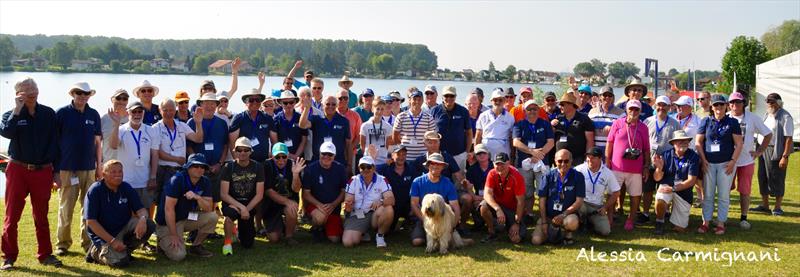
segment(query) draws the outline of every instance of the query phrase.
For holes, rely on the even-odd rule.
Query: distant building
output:
[[[186,61],[181,61],[175,60],[171,63],[170,67],[173,71],[182,72],[189,72],[188,62]]]
[[[153,58],[150,62],[152,67],[154,68],[163,69],[169,69],[170,67],[170,61],[166,59],[158,58],[154,59]]]
[[[208,70],[211,72],[232,73],[232,60],[218,60],[208,66]],[[252,70],[252,66],[246,61],[242,61],[238,71],[243,72],[248,72]]]
[[[91,70],[95,70],[100,68],[101,64],[100,60],[95,58],[91,58],[87,60],[72,60],[71,64],[70,69],[80,71]]]
[[[29,66],[33,67],[37,69],[42,69],[47,67],[49,63],[48,64],[48,60],[41,57],[34,57],[32,58],[20,59],[14,60],[12,61],[12,65],[19,66]]]

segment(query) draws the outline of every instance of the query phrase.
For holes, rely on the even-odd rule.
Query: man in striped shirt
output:
[[[413,160],[420,156],[425,154],[427,150],[424,144],[424,134],[428,131],[437,131],[437,127],[431,115],[422,111],[423,97],[422,91],[414,90],[410,96],[410,105],[408,110],[403,112],[398,115],[394,123],[394,142],[398,141],[407,148],[407,160]]]
[[[613,122],[620,117],[624,116],[625,112],[614,105],[615,98],[613,88],[609,86],[605,86],[600,89],[601,99],[601,104],[591,109],[588,114],[589,118],[593,121],[595,130],[595,135],[594,137],[595,145],[599,147],[605,147],[608,133]]]

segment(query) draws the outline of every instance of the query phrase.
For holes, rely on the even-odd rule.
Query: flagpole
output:
[[[694,62],[692,62],[692,84],[693,88],[692,89],[694,96],[693,103],[694,105],[693,110],[697,111],[696,110],[697,104],[696,98],[697,100],[696,81],[696,74],[694,68]]]

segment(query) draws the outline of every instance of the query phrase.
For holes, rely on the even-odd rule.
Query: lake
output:
[[[1,72],[0,77],[0,111],[4,113],[13,108],[15,91],[13,87],[17,80],[30,75],[37,83],[40,91],[39,102],[52,108],[57,109],[70,103],[72,97],[66,92],[73,83],[85,81],[98,92],[89,101],[89,105],[98,111],[101,115],[105,114],[111,105],[110,97],[115,90],[122,88],[132,93],[132,89],[145,80],[158,87],[160,92],[153,101],[158,104],[163,98],[174,97],[176,91],[181,90],[188,91],[191,98],[196,99],[198,90],[202,81],[208,79],[213,80],[219,90],[229,90],[231,83],[231,76],[171,75],[85,73],[16,72]],[[494,87],[513,87],[518,94],[520,88],[524,86],[538,87],[545,91],[553,91],[558,92],[563,88],[553,85],[535,85],[521,84],[418,80],[405,80],[395,79],[389,80],[352,78],[354,84],[351,89],[357,94],[366,88],[370,88],[379,96],[385,95],[392,90],[398,90],[404,95],[408,87],[415,86],[422,90],[428,84],[435,85],[440,91],[445,86],[450,85],[455,86],[458,94],[458,103],[464,103],[467,95],[474,87],[480,87],[485,94],[484,104],[489,104],[489,95]],[[258,86],[257,76],[240,76],[238,95]],[[280,88],[283,77],[275,76],[268,76],[266,81],[263,92],[268,93],[274,88]],[[326,85],[324,95],[331,95],[336,92],[338,78],[323,78]],[[229,109],[233,112],[244,110],[244,104],[235,97],[230,103]],[[8,146],[8,140],[0,137],[0,150],[5,151]],[[5,176],[0,176],[0,195],[4,195]],[[614,88],[618,99],[623,93],[621,88]],[[597,91],[599,87],[592,88]]]

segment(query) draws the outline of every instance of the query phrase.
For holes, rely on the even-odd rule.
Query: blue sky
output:
[[[265,37],[314,39],[319,38],[387,41],[424,44],[437,53],[440,67],[458,70],[466,68],[485,69],[491,59],[499,69],[511,64],[519,68],[530,68],[555,71],[570,71],[576,63],[596,58],[608,63],[616,61],[632,61],[641,67],[645,58],[657,58],[663,71],[673,67],[683,71],[693,65],[698,69],[718,69],[726,47],[735,36],[742,35],[760,37],[764,32],[788,19],[800,19],[800,1],[636,1],[323,1],[284,2],[146,1],[128,2],[116,1],[0,1],[0,34],[71,34],[163,39]]]

